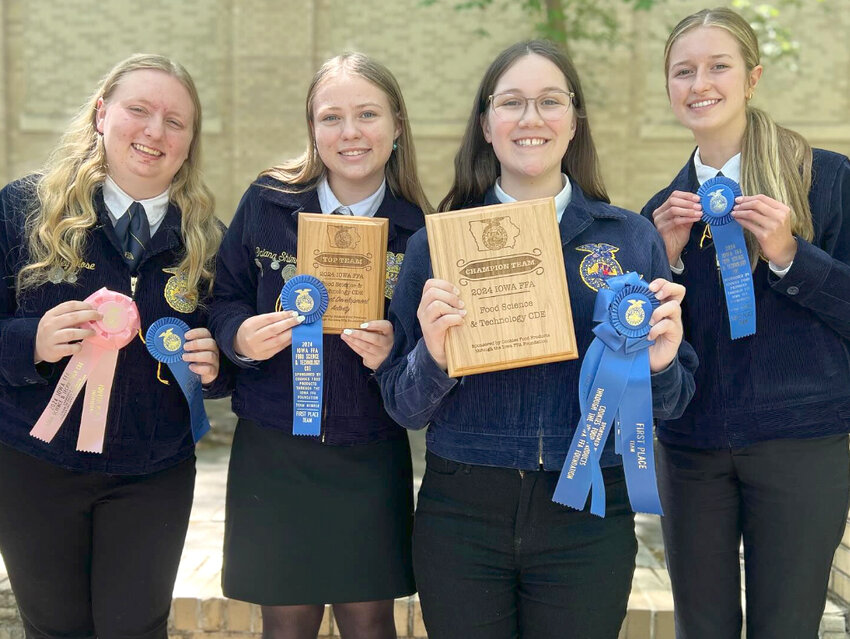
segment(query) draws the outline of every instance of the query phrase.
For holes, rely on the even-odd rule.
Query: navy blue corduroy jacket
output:
[[[761,441],[780,438],[807,438],[850,432],[850,163],[844,155],[814,148],[812,185],[809,195],[815,235],[811,242],[797,238],[798,249],[789,272],[780,279],[762,259],[753,273],[757,316],[757,334],[732,341],[730,335],[727,310],[712,241],[703,239],[704,223],[695,224],[681,258],[686,270],[674,278],[688,287],[683,312],[686,339],[692,344],[700,359],[694,398],[681,417],[660,422],[658,436],[664,442],[700,448],[742,447]],[[669,186],[654,196],[641,212],[649,218],[674,190],[694,192],[699,188],[692,157]]]
[[[50,444],[28,435],[53,394],[54,388],[70,358],[54,363],[33,364],[37,324],[44,313],[64,301],[82,300],[102,287],[131,296],[131,277],[99,190],[94,197],[99,220],[90,233],[83,257],[85,264],[75,283],[46,284],[25,290],[17,299],[15,289],[16,275],[28,259],[24,224],[26,213],[34,204],[34,178],[30,177],[8,184],[0,193],[0,318],[0,441],[21,451],[67,469],[114,474],[144,474],[164,469],[192,456],[194,450],[187,401],[167,367],[163,366],[158,380],[158,365],[138,337],[119,352],[108,412],[104,450],[100,455],[75,451],[85,390],[81,391],[67,419]],[[181,213],[172,203],[140,262],[134,299],[139,309],[142,334],[154,322],[164,316],[178,317],[193,327],[206,326],[206,311],[203,303],[189,313],[180,312],[167,303],[166,286],[171,290],[175,282],[175,270],[185,249],[181,234]],[[224,361],[221,374],[205,393],[207,397],[224,396],[230,388]]]
[[[524,469],[560,470],[581,416],[577,391],[581,359],[467,376],[454,380],[438,367],[426,348],[416,314],[425,281],[433,276],[426,233],[424,229],[412,237],[389,313],[395,329],[395,345],[390,357],[377,371],[387,409],[402,425],[416,430],[427,425],[427,448],[439,456],[464,463]],[[559,227],[579,354],[582,358],[593,338],[593,306],[604,275],[636,271],[648,282],[658,277],[670,278],[664,247],[655,229],[637,214],[586,197],[577,184],[572,182],[572,198],[563,215]],[[678,356],[665,371],[652,375],[653,411],[656,417],[679,416],[693,393],[693,371],[698,362],[690,346],[683,342]],[[622,463],[613,451],[613,438],[609,438],[602,459],[604,467]],[[497,204],[492,189],[483,204]]]
[[[316,190],[296,194],[279,191],[285,185],[269,177],[263,177],[249,187],[242,199],[222,245],[218,259],[210,326],[221,349],[239,366],[232,402],[233,411],[240,417],[255,421],[263,426],[291,433],[293,404],[291,349],[287,348],[268,360],[250,364],[239,360],[233,349],[233,341],[240,325],[250,316],[273,312],[284,282],[295,273],[298,215],[301,211],[317,213],[321,211]],[[364,366],[361,358],[337,335],[324,335],[323,417],[320,440],[329,445],[350,445],[401,437],[406,434],[387,414],[383,407],[379,389],[371,370]],[[388,187],[375,217],[389,218],[386,295],[391,298],[409,236],[425,223],[420,208],[393,195]]]

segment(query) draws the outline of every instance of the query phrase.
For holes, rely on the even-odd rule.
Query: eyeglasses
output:
[[[512,93],[503,93],[490,95],[488,99],[497,117],[504,122],[517,122],[521,120],[526,111],[528,104],[533,102],[541,119],[548,121],[556,121],[562,118],[571,107],[575,93],[556,90],[539,95],[535,99]]]

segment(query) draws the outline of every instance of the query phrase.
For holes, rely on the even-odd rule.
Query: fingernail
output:
[[[290,317],[299,317],[299,313],[296,311],[290,311]]]
[[[354,332],[350,329],[344,329],[343,332],[343,334],[348,335],[352,335],[353,333]]]
[[[305,321],[305,316],[296,314],[298,323],[301,323]]]
[[[460,300],[458,306],[460,307],[458,308],[462,308],[466,305],[465,304],[463,300]]]
[[[362,329],[365,329],[369,327],[369,322],[365,322],[360,325],[361,330]]]
[[[464,309],[461,309],[459,312],[459,313],[461,316],[465,316],[467,313],[468,312]]]
[[[455,287],[454,289],[453,287],[453,292],[455,295],[459,295],[460,291]]]

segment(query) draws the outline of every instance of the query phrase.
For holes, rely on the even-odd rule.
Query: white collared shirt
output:
[[[559,224],[566,208],[569,204],[571,200],[572,191],[570,182],[567,175],[562,173],[562,178],[564,186],[560,192],[554,196],[556,212],[558,222]],[[501,203],[517,202],[516,198],[512,197],[503,190],[500,183],[500,178],[497,178],[494,189],[496,197]]]
[[[698,147],[694,156],[694,164],[698,181],[700,185],[709,179],[716,177],[719,170],[726,177],[740,183],[741,159],[741,152],[732,157],[719,169],[703,164]]]
[[[706,181],[717,176],[718,172],[740,184],[741,160],[741,153],[738,153],[731,157],[720,169],[706,165],[702,162],[699,149],[698,147],[693,158],[696,175],[700,186]],[[793,260],[786,268],[781,269],[769,260],[768,264],[771,271],[780,278],[787,274],[793,263]],[[672,272],[676,274],[681,274],[684,270],[684,265],[680,256],[676,265],[671,265]]]
[[[317,190],[321,211],[324,214],[331,214],[340,207],[344,207],[351,211],[351,215],[363,217],[374,217],[382,202],[385,194],[386,186],[386,180],[383,180],[380,186],[374,193],[363,200],[350,205],[342,205],[331,189],[325,176],[318,185]]]
[[[135,200],[118,186],[111,177],[107,177],[103,185],[103,197],[110,219],[114,226],[120,218],[124,216],[133,202],[138,201],[144,208],[150,229],[151,238],[158,229],[168,210],[169,198],[169,189],[154,197],[142,200]]]

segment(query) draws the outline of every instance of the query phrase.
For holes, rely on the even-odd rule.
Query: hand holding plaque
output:
[[[453,377],[571,359],[578,356],[566,281],[562,249],[553,200],[549,198],[470,209],[427,216],[426,221],[434,276],[454,284],[467,312],[463,323],[449,330],[446,339],[446,351],[449,375]]]
[[[323,332],[337,334],[371,320],[383,319],[388,228],[388,219],[300,213],[298,225],[297,273],[315,276],[326,286],[330,303],[323,319]]]

